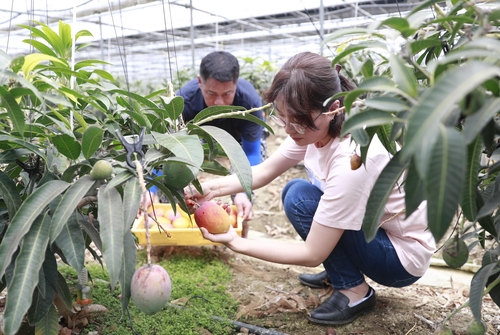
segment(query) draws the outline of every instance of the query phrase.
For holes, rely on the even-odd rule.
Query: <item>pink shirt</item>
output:
[[[360,230],[361,228],[369,195],[379,175],[390,159],[390,155],[380,141],[377,136],[374,136],[369,148],[366,164],[361,166],[358,170],[350,170],[350,158],[356,146],[349,136],[341,140],[337,138],[332,140],[324,147],[318,148],[314,145],[298,146],[289,136],[277,150],[287,158],[299,161],[303,160],[311,182],[324,192],[314,217],[314,221],[325,226],[348,230]],[[426,202],[423,202],[408,219],[403,212],[383,224],[403,266],[409,273],[415,276],[422,276],[430,265],[430,260],[436,248],[434,239],[431,233],[427,228],[426,209]],[[385,210],[380,223],[390,218],[405,208],[405,195],[403,186],[400,181],[394,188],[385,206]]]

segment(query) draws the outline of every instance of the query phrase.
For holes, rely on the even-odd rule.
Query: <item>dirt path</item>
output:
[[[301,285],[297,278],[299,273],[307,271],[320,271],[320,268],[312,269],[293,266],[281,266],[261,261],[224,250],[229,253],[235,279],[229,290],[241,303],[239,315],[240,321],[265,327],[271,327],[286,334],[311,335],[335,334],[332,329],[338,334],[372,334],[376,335],[395,334],[433,334],[435,329],[449,313],[467,301],[469,292],[468,282],[453,282],[453,276],[447,281],[443,275],[433,277],[437,268],[419,282],[409,287],[397,289],[384,287],[369,281],[377,292],[378,302],[374,312],[357,320],[349,325],[333,327],[318,326],[308,322],[305,315],[331,294],[331,291],[307,288]],[[251,222],[251,232],[250,237],[258,235],[271,239],[300,240],[282,211],[281,198],[281,190],[288,181],[294,178],[306,178],[304,167],[299,165],[275,180],[264,189],[256,190],[256,197],[254,205],[254,218]],[[487,335],[500,335],[500,310],[488,297],[484,297],[483,316],[489,327]],[[465,335],[467,325],[473,318],[469,308],[464,308],[446,324],[453,330],[455,335]],[[284,139],[284,132],[280,132],[268,138],[268,147],[271,154]]]

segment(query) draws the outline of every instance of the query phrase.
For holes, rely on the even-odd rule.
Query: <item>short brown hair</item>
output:
[[[342,91],[352,90],[356,87],[351,83],[334,68],[328,59],[320,55],[310,52],[303,52],[294,56],[287,61],[276,75],[273,80],[271,87],[264,93],[264,99],[268,102],[274,102],[278,100],[285,102],[292,117],[295,121],[312,129],[317,129],[311,116],[311,112],[319,110],[324,114],[335,100],[331,100],[325,106],[324,104],[329,98]],[[341,129],[346,114],[342,112],[334,116],[329,128],[329,135],[333,137],[339,137]],[[343,98],[339,98],[341,105],[343,107]]]

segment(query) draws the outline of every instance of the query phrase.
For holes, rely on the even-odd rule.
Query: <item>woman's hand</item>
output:
[[[190,185],[184,188],[184,198],[187,205],[192,208],[192,212],[200,205],[205,202],[213,199],[216,195],[214,191],[213,191],[211,187],[207,187],[205,184],[201,184],[202,189],[203,191],[203,195],[194,187]]]
[[[250,201],[245,193],[239,193],[235,195],[234,200],[234,205],[236,205],[238,209],[238,214],[241,218],[242,216],[243,221],[250,221],[252,218],[253,213],[252,208],[252,202]]]
[[[213,234],[209,233],[207,229],[201,227],[199,228],[204,238],[211,241],[212,242],[225,244],[226,245],[232,242],[237,238],[241,238],[237,233],[235,229],[231,226],[228,232],[221,234]]]

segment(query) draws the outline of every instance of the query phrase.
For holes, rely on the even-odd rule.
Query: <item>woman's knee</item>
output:
[[[298,179],[293,179],[286,184],[282,191],[282,202],[284,205],[288,195],[288,197],[289,197],[296,192],[295,191],[296,186],[302,182],[307,182],[306,180],[297,178]]]

